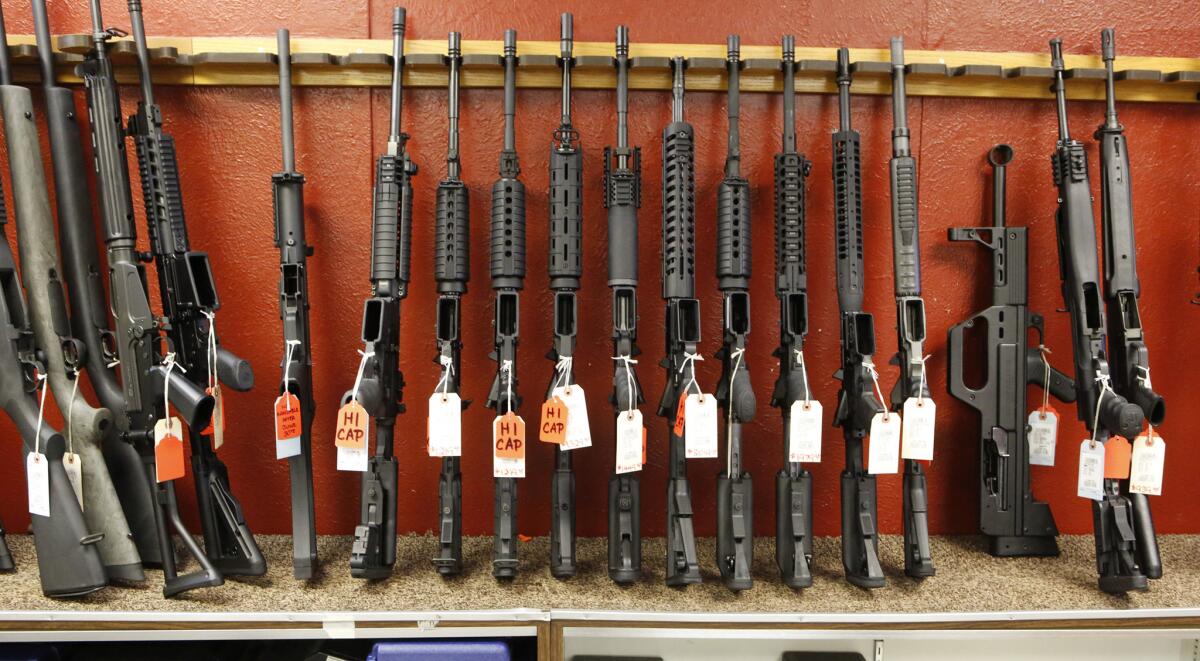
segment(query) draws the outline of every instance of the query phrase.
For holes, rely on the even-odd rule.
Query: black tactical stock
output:
[[[1141,409],[1148,425],[1160,426],[1165,418],[1165,401],[1151,386],[1148,353],[1138,307],[1140,288],[1136,268],[1136,251],[1132,212],[1132,194],[1128,144],[1116,114],[1113,63],[1115,56],[1114,30],[1109,28],[1102,31],[1102,53],[1106,68],[1106,117],[1093,136],[1100,144],[1100,153],[1104,271],[1104,289],[1110,345],[1110,372],[1113,390]],[[1148,500],[1144,494],[1126,493],[1133,511],[1134,533],[1138,564],[1148,578],[1156,579],[1162,576],[1162,566]]]
[[[612,402],[616,415],[631,411],[644,401],[633,364],[640,351],[637,346],[637,213],[641,200],[640,147],[629,147],[627,121],[628,107],[629,29],[623,25],[617,27],[615,44],[617,128],[617,147],[606,147],[604,154],[604,205],[608,213],[608,285],[612,292],[614,371]],[[641,576],[641,548],[639,479],[636,473],[614,473],[609,482],[608,501],[608,557],[609,575],[615,582],[624,584],[636,581]],[[668,497],[668,517],[675,505],[673,499]],[[668,527],[668,549],[670,554],[670,531]],[[691,516],[689,500],[686,516]]]
[[[948,392],[980,413],[980,529],[989,540],[989,552],[996,556],[1058,556],[1057,529],[1049,505],[1034,498],[1031,485],[1026,399],[1027,386],[1031,384],[1049,388],[1050,393],[1065,403],[1075,401],[1075,384],[1068,376],[1050,367],[1048,379],[1041,346],[1044,330],[1042,316],[1028,310],[1028,259],[1027,228],[1006,225],[1005,211],[1006,167],[1014,155],[1010,146],[1001,144],[989,150],[988,160],[993,169],[993,226],[949,229],[950,241],[975,241],[989,250],[992,257],[992,305],[951,328],[948,335]],[[986,330],[986,350],[982,371],[986,379],[978,388],[971,388],[965,380],[966,363],[980,360],[964,354],[964,339],[967,329]],[[1039,347],[1028,346],[1029,330],[1037,333]]]
[[[280,253],[280,275],[278,292],[285,350],[281,363],[280,394],[291,393],[299,402],[301,422],[300,453],[289,458],[294,577],[303,580],[312,579],[317,566],[317,556],[312,467],[312,424],[315,408],[313,393],[307,258],[314,253],[305,236],[303,191],[305,176],[296,171],[293,128],[290,41],[288,29],[280,29],[277,34],[281,112],[282,170],[272,176],[274,211],[274,242]]]
[[[885,410],[873,390],[875,340],[873,315],[863,310],[865,278],[863,256],[860,142],[859,133],[851,128],[849,90],[851,79],[848,49],[840,48],[837,57],[840,127],[833,135],[833,173],[835,204],[835,240],[837,288],[841,322],[841,368],[833,375],[842,382],[834,424],[842,429],[845,442],[846,467],[842,474],[841,506],[842,554],[847,580],[861,588],[882,587],[885,581],[879,561],[875,475],[868,473],[864,464],[864,442],[875,414]]]
[[[694,189],[695,147],[693,126],[683,119],[684,99],[685,59],[677,56],[672,62],[674,78],[672,122],[662,131],[662,296],[666,303],[665,355],[661,365],[666,369],[666,385],[658,407],[658,415],[666,419],[669,439],[669,471],[667,495],[667,556],[666,581],[668,585],[681,586],[700,582],[690,487],[687,476],[685,438],[674,431],[679,397],[704,392],[695,381],[695,362],[698,358],[701,324],[699,303],[695,293],[695,202]]]
[[[164,596],[170,597],[190,589],[221,585],[224,577],[186,529],[179,514],[172,481],[155,482],[154,424],[168,415],[163,400],[163,390],[189,427],[200,429],[209,425],[214,405],[214,399],[188,379],[178,375],[167,385],[172,356],[160,354],[160,346],[168,341],[163,328],[151,311],[144,270],[136,249],[136,234],[117,84],[107,51],[112,32],[103,30],[98,0],[92,0],[93,46],[78,71],[85,83],[94,152],[94,162],[109,270],[109,291],[115,326],[113,335],[124,396],[124,424],[119,423],[124,441],[132,443],[140,455],[157,504],[153,510],[164,575]],[[194,573],[178,576],[168,522],[200,566]]]
[[[793,588],[809,587],[812,583],[812,476],[801,463],[791,461],[788,447],[792,404],[810,396],[802,353],[808,328],[807,275],[805,238],[806,186],[812,163],[796,151],[795,120],[795,79],[794,36],[786,35],[782,43],[783,92],[783,126],[782,151],[775,156],[775,260],[776,294],[780,304],[780,347],[773,353],[780,360],[780,372],[773,391],[771,405],[780,409],[783,420],[783,454],[785,467],[776,475],[776,560],[784,583]]]
[[[466,294],[469,277],[469,205],[468,190],[460,177],[459,140],[459,73],[462,61],[460,33],[451,32],[448,38],[447,61],[449,72],[447,175],[438,185],[436,207],[435,248],[435,275],[438,291],[438,301],[436,327],[438,354],[435,359],[443,371],[436,391],[446,393],[458,393],[461,376],[461,297]],[[462,547],[462,483],[460,456],[443,457],[439,482],[439,552],[433,563],[441,575],[451,576],[460,574],[463,568]],[[460,400],[463,411],[469,404],[468,400]]]
[[[490,271],[493,288],[496,293],[494,324],[495,328],[494,349],[491,355],[498,367],[486,405],[496,411],[497,416],[517,412],[521,401],[517,392],[516,357],[519,329],[519,292],[523,287],[525,272],[525,188],[519,177],[519,166],[515,143],[515,119],[516,31],[508,28],[504,35],[504,140],[499,163],[499,178],[492,187],[490,234]],[[492,558],[492,573],[497,578],[515,578],[518,566],[517,510],[517,483],[515,478],[496,478],[494,489],[494,544]]]
[[[750,474],[742,469],[742,424],[752,420],[755,414],[756,402],[745,357],[750,326],[749,286],[752,260],[751,241],[751,205],[749,183],[740,173],[739,105],[740,40],[736,35],[730,35],[727,46],[728,97],[728,150],[725,166],[725,176],[717,191],[717,276],[723,296],[723,345],[716,357],[722,361],[722,373],[716,393],[717,403],[725,411],[727,453],[725,470],[719,473],[717,479],[717,563],[726,586],[734,591],[752,588],[751,568],[753,555],[753,492]]]
[[[894,128],[892,134],[893,156],[889,163],[890,177],[894,280],[899,348],[891,363],[899,367],[900,374],[890,398],[893,411],[902,412],[907,398],[930,398],[925,371],[923,345],[926,335],[925,308],[921,294],[919,230],[918,219],[919,214],[916,161],[911,152],[906,111],[905,69],[902,37],[891,39],[892,88]],[[903,487],[903,523],[905,574],[911,577],[922,578],[934,575],[929,543],[926,477],[918,461],[907,458],[904,462]]]
[[[554,292],[554,345],[546,356],[557,364],[547,391],[547,398],[551,397],[555,387],[574,385],[573,359],[577,330],[577,306],[576,295],[582,274],[582,187],[583,155],[579,134],[570,121],[571,71],[574,64],[572,14],[565,13],[561,15],[560,62],[562,69],[562,120],[553,135],[549,159],[549,236],[548,269],[551,288]],[[574,576],[577,566],[575,526],[575,480],[572,464],[572,453],[561,446],[555,447],[555,468],[551,483],[552,511],[550,532],[551,542],[550,568],[552,575],[561,578]]]
[[[1058,115],[1059,135],[1051,163],[1059,200],[1056,222],[1063,297],[1071,319],[1074,354],[1077,415],[1094,434],[1096,442],[1106,443],[1113,434],[1133,439],[1141,429],[1144,419],[1142,409],[1111,388],[1104,314],[1102,306],[1094,219],[1087,157],[1082,143],[1070,137],[1067,124],[1063,60],[1060,40],[1054,39],[1050,43]],[[1100,587],[1103,591],[1118,594],[1147,588],[1147,575],[1138,558],[1138,527],[1126,480],[1105,478],[1102,500],[1092,502]]]
[[[184,213],[180,180],[173,137],[164,131],[162,113],[154,98],[140,0],[127,1],[139,65],[142,96],[136,113],[128,119],[128,130],[136,147],[150,246],[157,272],[163,313],[169,321],[167,333],[176,362],[183,370],[180,380],[188,379],[201,390],[210,383],[210,360],[215,367],[217,379],[235,391],[247,391],[253,384],[253,374],[248,363],[220,346],[215,338],[215,314],[220,304],[207,254],[191,250]],[[232,492],[226,467],[215,453],[211,437],[195,426],[188,429],[197,499],[206,552],[221,574],[255,576],[265,573],[266,563],[247,525],[240,504]]]
[[[402,400],[403,378],[398,365],[401,302],[407,295],[411,230],[412,193],[411,178],[418,170],[406,151],[407,134],[401,132],[402,77],[405,10],[397,6],[393,11],[392,30],[393,40],[390,124],[387,150],[377,160],[373,201],[371,271],[372,297],[365,300],[362,327],[365,356],[358,399],[375,421],[375,448],[361,479],[360,520],[351,549],[351,575],[356,578],[377,579],[390,575],[396,557],[396,519],[398,468],[394,452],[395,417],[404,410]],[[354,393],[348,391],[341,401],[348,402]]]

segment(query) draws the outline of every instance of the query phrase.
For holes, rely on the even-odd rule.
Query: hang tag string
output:
[[[569,390],[570,386],[570,379],[573,367],[573,357],[569,356],[561,356],[555,366],[556,376],[552,389],[559,387],[560,383]]]
[[[285,355],[284,360],[283,383],[286,410],[291,410],[290,407],[292,398],[287,396],[288,392],[287,385],[289,381],[290,371],[290,366],[294,353],[294,349],[302,343],[298,340],[289,340],[285,342]],[[210,376],[210,384],[212,380]]]
[[[448,392],[450,378],[453,374],[453,361],[449,356],[439,355],[439,362],[443,368],[441,377],[437,385],[435,385],[435,393],[440,387],[442,391],[442,401],[445,402]]]
[[[72,373],[73,387],[68,407],[67,426],[68,452],[74,454],[73,449],[73,424],[72,424],[74,408],[74,404],[78,392],[79,380],[79,372],[78,368],[73,368]]]
[[[918,390],[917,403],[918,406],[923,406],[924,394],[927,391],[926,362],[932,355],[925,355],[918,360],[921,365],[921,371]]]
[[[685,368],[691,367],[690,378],[684,389],[685,393],[690,393],[693,386],[695,387],[697,393],[703,401],[704,394],[699,386],[695,376],[695,361],[703,361],[703,356],[698,353],[693,353],[685,352],[683,361],[679,369],[679,373],[684,373]]]
[[[1135,366],[1139,372],[1137,377],[1144,387],[1148,389],[1152,389],[1150,377],[1150,369],[1148,366],[1140,365]]]
[[[176,354],[173,352],[168,352],[163,360],[164,365],[166,369],[166,374],[164,378],[164,411],[163,415],[164,419],[169,418],[170,408],[169,398],[170,386],[170,381],[173,370],[178,369],[182,372],[186,373],[186,369],[176,363],[175,358]]]
[[[358,353],[362,356],[352,391],[351,396],[351,400],[358,403],[357,397],[358,393],[364,373],[366,363],[374,354],[373,350],[368,350],[364,352],[363,350],[358,350]]]
[[[505,413],[511,413],[513,408],[512,401],[512,360],[504,360],[501,365],[501,372],[505,381],[506,387]]]
[[[1091,441],[1090,448],[1095,448],[1101,405],[1105,393],[1111,391],[1110,382],[1108,375],[1101,375],[1096,377],[1096,381],[1101,383],[1102,387],[1096,403],[1096,408],[1093,421]]]
[[[1048,355],[1052,352],[1044,344],[1040,344],[1038,348],[1044,367],[1044,377],[1042,401],[1042,405],[1040,413],[1040,418],[1044,420],[1046,417],[1046,412],[1049,406],[1050,388],[1051,367],[1048,361]]]
[[[634,380],[631,366],[639,362],[628,355],[613,356],[613,360],[623,361],[623,365],[626,372],[629,394],[629,403],[626,412],[630,414],[629,418],[632,418],[632,412],[636,407],[636,395],[634,385]]]
[[[735,416],[732,401],[734,389],[734,381],[740,368],[745,351],[745,347],[740,347],[733,350],[730,355],[733,361],[732,369],[730,374],[729,391],[730,402],[727,411],[726,421],[727,431],[726,437],[727,447],[727,475],[732,475],[733,471],[733,454],[732,449],[733,435],[732,430]]]
[[[804,358],[803,350],[798,349],[794,350],[799,368],[800,368],[805,388],[805,396],[804,401],[807,403],[812,401],[809,386]]]
[[[1154,428],[1152,424],[1147,423],[1147,446],[1149,447],[1153,446],[1154,440]]]
[[[35,454],[40,454],[40,434],[44,418],[44,410],[46,395],[46,388],[45,386],[46,376],[38,369],[35,374],[35,389],[41,389],[37,423],[35,430]]]
[[[207,318],[208,322],[207,353],[208,377],[208,387],[211,389],[216,387],[217,383],[217,340],[215,328],[215,315],[212,311],[206,310],[202,310],[202,314]],[[286,366],[285,364],[285,383],[286,381]],[[290,359],[286,362],[290,363]]]
[[[881,391],[878,379],[879,375],[872,361],[867,361],[865,365],[873,381],[873,386],[880,404],[883,410],[883,421],[888,422],[890,413]]]

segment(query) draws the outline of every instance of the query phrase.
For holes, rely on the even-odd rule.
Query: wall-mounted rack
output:
[[[1052,76],[1047,53],[908,50],[907,54],[909,95],[916,96],[1015,98],[1053,98],[1048,88]],[[148,39],[156,84],[210,86],[269,86],[277,84],[275,37],[162,37]],[[294,38],[292,42],[294,84],[304,86],[353,87],[385,87],[390,81],[390,40],[362,39]],[[662,44],[631,43],[631,89],[671,89],[670,57],[687,57],[689,90],[723,90],[725,85],[724,44]],[[1200,91],[1200,58],[1119,56],[1116,62],[1117,96],[1122,101],[1165,102],[1197,102]],[[518,87],[556,89],[560,84],[557,41],[521,41],[517,83]],[[441,87],[447,83],[444,40],[410,40],[406,42],[405,85],[416,87]],[[500,41],[463,41],[462,87],[502,87],[503,76]],[[742,91],[775,93],[781,89],[780,49],[776,46],[742,45]],[[575,88],[607,89],[616,86],[610,42],[575,42]],[[834,75],[836,48],[796,48],[796,90],[803,93],[836,93]],[[886,49],[851,49],[854,94],[890,94],[890,66]],[[1098,55],[1066,55],[1069,98],[1098,101],[1104,98],[1103,63]],[[62,83],[80,83],[73,69],[90,46],[90,35],[66,35],[57,38],[57,73]],[[36,82],[35,53],[32,35],[9,36],[10,50],[18,82]],[[132,41],[124,39],[113,42],[112,55],[121,82],[137,82]]]

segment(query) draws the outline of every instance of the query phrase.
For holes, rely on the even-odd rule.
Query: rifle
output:
[[[120,439],[134,445],[142,459],[144,472],[152,486],[156,506],[153,511],[164,574],[164,596],[170,597],[187,590],[223,584],[223,576],[187,530],[179,514],[173,481],[156,482],[155,424],[169,416],[163,391],[191,428],[204,428],[210,423],[215,400],[182,375],[169,381],[174,366],[173,356],[160,354],[159,345],[166,343],[165,320],[154,318],[146,290],[145,274],[136,249],[136,234],[117,84],[111,62],[107,55],[108,41],[114,34],[102,28],[99,0],[92,0],[93,46],[77,71],[85,82],[94,154],[94,163],[109,270],[109,289],[115,325],[113,337],[119,362],[124,401]],[[167,520],[199,565],[199,569],[187,575],[178,575]]]
[[[487,399],[486,407],[495,409],[497,417],[516,412],[520,405],[515,367],[519,328],[519,292],[522,288],[525,271],[525,192],[523,183],[519,179],[519,166],[515,143],[515,108],[516,30],[506,29],[504,36],[504,140],[499,162],[499,178],[492,187],[491,241],[490,270],[495,297],[495,348],[490,357],[497,361],[498,370]],[[517,570],[517,487],[516,478],[495,478],[494,497],[494,545],[492,557],[493,575],[497,578],[514,578]]]
[[[551,288],[554,292],[554,345],[546,356],[556,363],[555,373],[547,389],[547,399],[553,397],[556,387],[569,387],[575,384],[572,366],[576,342],[577,306],[576,295],[582,274],[582,190],[583,154],[578,130],[573,127],[570,114],[571,102],[571,70],[574,64],[572,14],[565,13],[561,15],[560,62],[562,69],[562,116],[559,128],[553,133],[549,161],[549,213],[548,269]],[[555,470],[551,484],[552,510],[550,571],[555,577],[566,578],[576,573],[575,488],[571,451],[558,444],[555,449]]]
[[[1161,425],[1165,417],[1165,400],[1151,388],[1148,354],[1137,301],[1141,294],[1136,268],[1136,248],[1133,227],[1129,153],[1123,127],[1116,118],[1113,61],[1115,57],[1114,30],[1109,28],[1102,31],[1102,52],[1106,70],[1106,113],[1104,123],[1098,127],[1094,137],[1100,144],[1100,153],[1105,303],[1112,346],[1110,371],[1113,390],[1141,409],[1146,420],[1151,427]],[[1125,492],[1133,510],[1137,563],[1148,578],[1157,580],[1163,573],[1149,502],[1145,494]]]
[[[447,61],[449,65],[447,175],[438,185],[437,197],[435,278],[438,284],[438,301],[436,325],[438,354],[435,360],[443,368],[438,390],[442,393],[458,393],[461,374],[461,297],[466,294],[469,277],[469,190],[461,180],[459,148],[459,72],[462,60],[460,33],[451,31],[448,38]],[[439,572],[445,576],[459,575],[462,570],[462,492],[461,459],[458,455],[443,457],[439,485],[439,556],[432,561]],[[463,411],[470,403],[460,400]]]
[[[290,38],[287,28],[277,32],[279,70],[281,122],[282,171],[272,176],[274,212],[274,242],[280,253],[279,302],[285,348],[279,392],[294,394],[299,402],[301,429],[298,453],[288,458],[291,487],[291,504],[293,539],[293,569],[295,578],[305,580],[312,578],[317,564],[317,554],[312,469],[311,430],[315,407],[313,395],[307,258],[314,253],[305,236],[303,191],[305,176],[296,171],[293,126]]]
[[[617,72],[617,146],[604,148],[604,205],[608,212],[608,285],[612,291],[613,341],[616,363],[611,401],[617,415],[632,416],[644,399],[633,367],[640,352],[636,344],[637,328],[637,213],[641,200],[641,174],[640,147],[629,148],[627,123],[628,105],[629,29],[623,25],[616,28],[615,61]],[[641,573],[641,549],[639,479],[636,473],[617,473],[609,481],[608,500],[608,557],[609,575],[616,583],[625,584],[638,580]],[[676,505],[668,495],[668,516],[670,521]],[[668,526],[668,548],[670,554],[672,531]],[[687,512],[690,525],[690,502]]]
[[[852,584],[865,588],[882,587],[885,581],[879,561],[876,522],[876,478],[865,470],[863,446],[874,416],[886,410],[874,393],[875,369],[872,359],[875,349],[874,319],[871,313],[863,311],[865,282],[863,256],[860,143],[860,134],[851,128],[849,88],[852,80],[848,49],[840,48],[837,57],[840,128],[833,135],[833,173],[835,197],[835,246],[837,258],[836,274],[841,324],[842,367],[833,375],[842,382],[833,425],[842,428],[846,450],[846,467],[842,474],[842,559],[847,578]]]
[[[0,201],[0,338],[0,405],[13,421],[22,437],[25,463],[29,465],[31,453],[41,453],[39,461],[46,462],[48,514],[30,513],[43,595],[51,597],[67,597],[87,594],[105,587],[107,580],[98,545],[104,534],[90,532],[63,465],[64,439],[42,419],[42,411],[34,398],[46,371],[36,346],[15,263],[5,229],[8,213]],[[0,14],[0,92],[6,100],[19,98],[23,89],[12,86],[10,64],[3,18]],[[9,144],[10,170],[15,174],[20,167],[31,167],[33,156],[41,153],[36,139],[33,144]],[[0,551],[0,567],[7,571],[14,567],[5,541]],[[16,151],[30,151],[24,159],[14,158]],[[4,108],[6,113],[16,108],[6,101]],[[6,138],[10,128],[6,117]],[[45,402],[43,389],[41,405]]]
[[[371,271],[372,297],[365,301],[361,336],[365,347],[357,398],[375,421],[376,438],[374,455],[370,458],[361,483],[360,517],[351,551],[351,575],[356,578],[377,579],[389,575],[395,562],[396,534],[397,462],[393,451],[395,419],[404,409],[402,394],[404,383],[398,364],[401,301],[407,297],[411,241],[412,197],[411,177],[418,173],[406,150],[407,135],[401,132],[403,46],[406,14],[402,7],[393,9],[392,31],[393,37],[391,107],[387,150],[377,160],[373,202]],[[356,392],[350,391],[343,397],[343,404],[356,397]]]
[[[1058,556],[1057,529],[1049,505],[1033,498],[1030,476],[1029,427],[1026,423],[1026,391],[1029,384],[1039,385],[1065,403],[1075,401],[1075,383],[1066,375],[1050,366],[1043,352],[1044,321],[1041,315],[1028,311],[1028,271],[1027,228],[1007,226],[1005,214],[1006,167],[1013,157],[1012,147],[1002,144],[992,147],[987,158],[993,170],[992,227],[950,228],[949,241],[975,241],[992,252],[992,305],[948,330],[948,389],[953,396],[980,412],[980,529],[989,539],[989,552],[996,556]],[[978,388],[969,387],[964,378],[964,337],[967,330],[983,325],[987,332],[985,382]],[[1028,336],[1030,330],[1036,331],[1039,347],[1029,347]]]
[[[926,336],[925,308],[921,294],[920,270],[919,217],[916,162],[910,150],[906,109],[905,69],[902,37],[894,37],[891,41],[892,94],[894,127],[892,133],[893,154],[889,164],[891,193],[894,282],[897,316],[898,351],[889,363],[899,367],[900,374],[890,397],[892,410],[903,414],[907,400],[914,399],[917,407],[931,397],[926,379],[923,346]],[[916,579],[935,575],[930,552],[926,479],[920,463],[914,459],[905,459],[903,479],[903,523],[905,574]]]
[[[69,426],[67,453],[63,458],[64,464],[78,470],[82,482],[79,506],[89,529],[103,535],[97,546],[109,579],[137,582],[145,579],[139,556],[101,451],[102,440],[112,428],[112,414],[107,409],[94,409],[77,392],[82,346],[70,333],[54,231],[30,89],[6,84],[0,88],[0,102],[5,116],[4,127],[11,170],[21,272],[26,288],[30,316],[29,321],[49,385]],[[0,17],[0,37],[4,29]]]
[[[811,586],[812,532],[812,474],[799,462],[791,461],[788,444],[791,432],[793,406],[803,400],[806,405],[811,397],[803,358],[804,342],[808,329],[807,283],[805,244],[806,184],[812,163],[796,151],[795,120],[795,69],[794,36],[783,36],[782,50],[783,86],[783,150],[775,156],[775,247],[776,295],[780,303],[780,347],[773,353],[780,360],[780,374],[773,390],[771,405],[780,409],[784,428],[784,468],[776,475],[776,558],[784,583],[796,589]]]
[[[44,0],[35,0],[32,4],[46,110],[46,119],[54,174],[55,196],[64,281],[70,304],[70,335],[82,344],[80,368],[85,368],[100,405],[110,411],[114,424],[107,432],[101,445],[105,461],[143,566],[156,567],[162,564],[156,524],[153,482],[147,478],[140,455],[132,444],[119,440],[119,428],[125,424],[123,390],[111,365],[115,360],[115,337],[110,329],[109,310],[101,274],[105,270],[101,262],[88,183],[87,166],[83,151],[73,91],[55,84],[53,51]]]
[[[668,487],[667,546],[668,551],[666,575],[668,585],[695,584],[701,582],[693,525],[690,489],[686,473],[686,448],[684,435],[676,433],[676,416],[679,399],[693,393],[703,396],[703,391],[695,381],[695,361],[699,359],[698,346],[701,339],[700,307],[695,294],[695,265],[694,131],[692,125],[684,120],[685,60],[681,57],[673,58],[672,121],[662,132],[662,296],[666,303],[665,354],[661,365],[666,369],[666,383],[657,413],[666,419],[669,437],[670,475]]]
[[[214,315],[221,306],[207,253],[192,250],[189,244],[174,137],[164,131],[161,108],[155,103],[140,0],[127,0],[138,61],[142,96],[136,113],[128,119],[128,131],[135,143],[151,251],[156,268],[166,331],[177,364],[183,371],[180,380],[186,379],[205,389],[221,407],[220,382],[241,393],[252,388],[254,379],[250,364],[218,344]],[[224,413],[218,410],[213,424],[188,429],[196,495],[207,556],[223,575],[259,576],[266,572],[266,563],[246,523],[240,503],[232,492],[225,464],[216,456],[214,444],[206,427],[224,426]]]
[[[1082,143],[1070,137],[1067,123],[1063,61],[1060,39],[1050,41],[1054,80],[1052,88],[1056,96],[1059,134],[1052,160],[1052,169],[1059,200],[1056,224],[1063,297],[1071,319],[1074,354],[1077,416],[1093,434],[1095,442],[1106,443],[1113,434],[1131,439],[1141,430],[1144,411],[1111,388],[1106,342],[1104,312],[1101,306],[1094,219],[1087,159]],[[1147,577],[1137,558],[1138,532],[1124,480],[1105,478],[1103,486],[1103,499],[1092,502],[1100,590],[1118,594],[1147,588]]]
[[[716,394],[717,402],[725,412],[727,456],[726,468],[717,477],[717,562],[726,586],[734,591],[752,588],[751,568],[753,555],[753,495],[751,477],[742,467],[741,425],[754,419],[756,402],[745,359],[750,323],[749,285],[751,274],[751,204],[749,182],[740,174],[739,103],[740,38],[731,34],[727,47],[728,93],[728,147],[724,178],[718,188],[717,205],[717,274],[723,297],[724,334],[722,348],[715,356],[722,361],[722,374]]]

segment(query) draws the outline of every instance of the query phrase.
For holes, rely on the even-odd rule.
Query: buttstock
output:
[[[242,392],[250,390],[254,384],[254,376],[252,368],[249,362],[226,349],[222,347],[218,347],[216,355],[217,375],[219,380],[237,391]]]

